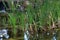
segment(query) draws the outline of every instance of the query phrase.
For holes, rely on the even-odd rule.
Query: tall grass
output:
[[[12,0],[9,0],[10,8],[12,11],[11,13],[8,13],[9,16],[10,18],[9,18],[9,21],[13,27],[13,29],[14,31],[13,31],[16,36],[16,23],[17,21],[16,21],[19,18],[19,25],[22,27],[23,30],[24,30],[24,26],[25,28],[28,28],[28,27],[26,27],[26,24],[27,24],[27,26],[28,26],[28,24],[32,24],[32,23],[35,23],[35,26],[37,28],[37,27],[40,27],[43,28],[47,23],[49,26],[48,27],[50,27],[51,26],[51,22],[54,22],[55,23],[56,21],[58,21],[58,17],[60,17],[59,13],[60,13],[60,9],[59,6],[60,6],[59,4],[60,1],[57,0],[33,0],[31,1],[31,0],[29,0],[29,2],[30,4],[28,5],[25,4],[26,5],[25,12],[20,12],[18,10],[15,9],[17,8],[18,3],[16,4],[16,8],[13,3]],[[21,3],[22,4],[22,3]],[[15,10],[16,10],[16,11]],[[38,26],[37,26],[38,25]]]

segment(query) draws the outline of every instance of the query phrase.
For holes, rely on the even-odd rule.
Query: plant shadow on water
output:
[[[34,36],[30,36],[30,38],[27,37],[28,35],[26,33],[26,37],[28,38],[23,40],[29,40],[27,39],[31,40],[59,40],[60,38],[59,39],[60,33],[59,35],[60,31],[56,31],[58,32],[53,32],[51,35],[50,32],[37,34],[39,36],[36,36],[36,33]]]

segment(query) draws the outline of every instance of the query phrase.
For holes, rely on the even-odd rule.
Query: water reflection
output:
[[[55,36],[54,35],[52,40],[57,40]]]
[[[24,33],[24,40],[29,40],[29,32],[27,31],[25,32]]]
[[[52,40],[57,40],[55,31],[53,34],[53,36]]]
[[[51,33],[49,32],[48,31],[45,35],[44,33],[38,34],[38,33],[33,36],[32,34],[32,36],[28,34],[31,34],[27,31],[25,32],[24,33],[24,40],[59,40],[58,37],[60,35],[57,36],[58,33],[57,32],[53,32],[51,36]],[[31,36],[31,37],[30,38],[30,36]]]

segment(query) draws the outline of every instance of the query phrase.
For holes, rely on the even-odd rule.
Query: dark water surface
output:
[[[53,35],[49,34],[51,35],[42,34],[44,33],[38,35],[38,37],[35,36],[35,34],[32,38],[31,36],[29,40],[60,40],[60,30],[58,31]]]

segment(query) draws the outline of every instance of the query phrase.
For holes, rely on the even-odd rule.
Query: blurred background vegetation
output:
[[[31,27],[30,30],[31,32],[31,28],[33,31],[33,26],[36,33],[35,35],[40,32],[38,30],[40,30],[41,32],[41,33],[45,34],[43,33],[50,31],[48,32],[52,34],[55,30],[56,31],[58,32],[59,29],[58,24],[58,23],[60,19],[60,0],[23,0],[15,1],[11,0],[5,1],[8,3],[9,7],[8,9],[4,2],[4,0],[3,1],[3,3],[6,8],[6,13],[8,14],[6,18],[4,16],[3,20],[2,18],[3,22],[2,24],[6,27],[9,29],[9,33],[11,33],[10,36],[14,38],[18,37],[18,35],[20,39],[22,36],[22,40],[23,40],[24,34],[24,30],[25,32],[24,28],[25,29],[28,30],[29,28],[30,27]],[[46,39],[41,39],[44,40]],[[7,21],[6,19],[7,17]],[[59,40],[59,36],[58,39]],[[48,40],[47,38],[46,40]],[[5,20],[6,20],[6,21],[5,22]],[[6,26],[6,25],[7,25],[8,26]],[[39,29],[39,28],[40,28],[41,29]],[[51,29],[52,29],[52,30],[51,31]],[[58,29],[58,30],[57,31],[57,29]],[[22,34],[22,35],[21,36],[21,34]],[[39,37],[40,37],[40,36],[39,35]]]

